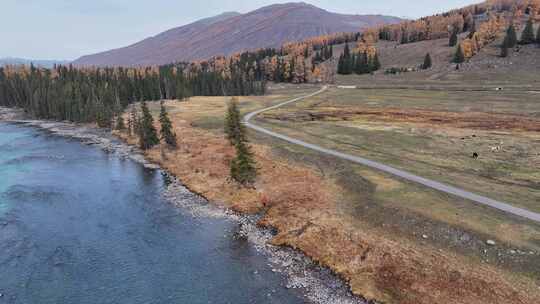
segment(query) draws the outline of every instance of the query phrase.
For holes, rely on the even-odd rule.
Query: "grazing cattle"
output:
[[[478,159],[479,157],[479,155],[476,151],[475,153],[474,151],[473,156],[474,159]]]

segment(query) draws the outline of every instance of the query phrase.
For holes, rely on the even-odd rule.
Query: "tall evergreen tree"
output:
[[[146,150],[150,149],[159,143],[159,139],[156,130],[154,126],[154,121],[146,102],[142,102],[141,108],[142,110],[142,116],[139,128],[139,145],[142,150]]]
[[[375,71],[379,70],[381,68],[381,64],[379,58],[378,53],[376,52],[373,57],[372,60],[372,72]]]
[[[231,161],[230,170],[231,177],[235,180],[241,184],[245,185],[252,184],[255,180],[257,173],[256,164],[254,160],[253,155],[246,142],[240,141],[235,145],[236,151],[236,157]]]
[[[503,44],[506,44],[507,49],[508,48],[512,48],[516,46],[518,41],[516,32],[514,26],[511,24],[507,29],[505,38]]]
[[[508,43],[505,38],[501,46],[501,50],[500,57],[504,58],[508,57],[509,53]]]
[[[361,62],[360,67],[359,74],[365,74],[370,73],[373,67],[372,66],[372,62],[368,55],[366,51],[363,52],[358,54],[359,61]]]
[[[403,44],[407,44],[409,41],[409,39],[407,31],[404,29],[402,29],[401,36],[401,38],[400,43]]]
[[[236,157],[231,161],[230,168],[230,174],[232,178],[241,184],[245,185],[253,183],[256,177],[257,172],[253,155],[249,147],[245,128],[241,121],[241,118],[236,99],[232,99],[228,106],[228,108],[225,120],[225,132],[231,144],[235,147],[236,153]]]
[[[353,72],[360,75],[365,73],[366,69],[367,62],[365,62],[363,57],[362,54],[353,54],[353,61],[354,63]]]
[[[358,55],[354,54],[352,56],[353,68],[353,72],[357,74],[362,74],[362,65],[361,67],[362,62],[359,53]]]
[[[160,117],[159,119],[161,127],[160,132],[162,141],[163,139],[167,145],[171,147],[176,147],[177,145],[177,138],[175,133],[173,129],[172,123],[169,117],[164,104],[162,101],[161,104]]]
[[[345,46],[343,54],[340,58],[340,63],[338,63],[338,72],[340,74],[348,75],[352,73],[354,68],[354,58],[352,57],[348,43],[346,43]],[[340,65],[341,67],[340,69],[339,67]]]
[[[456,48],[455,55],[454,53],[453,61],[451,62],[459,64],[464,62],[465,61],[465,57],[463,51],[463,50],[460,44],[458,44]]]
[[[351,56],[350,47],[349,49],[349,45],[350,44],[346,43],[344,49],[344,53],[343,53],[345,58],[347,58]]]
[[[430,69],[432,66],[432,60],[430,54],[431,53],[427,53],[424,59],[424,61],[422,65],[422,69]]]
[[[535,43],[534,29],[533,22],[532,18],[529,18],[527,22],[524,30],[522,34],[521,38],[522,39],[518,42],[523,45]]]
[[[233,97],[230,102],[229,102],[225,120],[225,133],[228,139],[232,145],[236,145],[239,141],[247,141],[245,136],[246,132],[245,127],[241,122],[242,118],[238,107],[238,103],[237,98]]]
[[[452,47],[456,46],[456,45],[458,42],[458,31],[454,29],[451,34],[449,40],[449,46]]]
[[[337,72],[339,74],[344,74],[344,62],[343,55],[342,53],[339,57],[338,61],[338,65]]]

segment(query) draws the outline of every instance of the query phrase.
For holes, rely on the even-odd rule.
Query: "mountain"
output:
[[[288,3],[268,6],[245,14],[233,13],[227,13],[173,29],[167,31],[134,44],[130,46],[92,55],[82,57],[74,62],[75,65],[114,66],[132,66],[155,65],[184,61],[204,60],[216,55],[228,55],[245,50],[267,47],[278,47],[287,42],[297,41],[312,37],[342,32],[356,32],[365,28],[385,23],[396,23],[403,20],[399,18],[379,15],[348,15],[333,13],[305,3]]]
[[[56,64],[66,64],[70,62],[68,61],[54,60],[35,60],[20,58],[6,57],[4,58],[0,58],[0,66],[9,65],[23,65],[21,64],[28,65],[33,64],[36,66],[47,68],[51,68],[52,67]]]

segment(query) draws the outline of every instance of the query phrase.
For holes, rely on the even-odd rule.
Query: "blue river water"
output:
[[[223,219],[196,218],[165,201],[161,196],[166,180],[159,170],[149,170],[137,163],[108,154],[96,147],[92,147],[33,128],[0,122],[0,294],[0,304],[7,303],[51,304],[66,303],[90,304],[105,303],[303,303],[304,299],[299,291],[287,289],[283,277],[269,269],[266,257],[262,256],[245,240],[234,237],[238,225]]]

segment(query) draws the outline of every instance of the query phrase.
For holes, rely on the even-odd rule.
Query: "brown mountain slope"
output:
[[[402,20],[394,17],[375,15],[347,15],[332,13],[305,3],[289,3],[268,6],[245,14],[238,14],[230,13],[203,20],[170,30],[127,47],[82,57],[73,63],[76,65],[115,66],[160,65],[180,61],[204,60],[216,55],[227,55],[244,50],[266,47],[278,47],[285,42],[299,41],[311,37],[342,32],[355,32],[365,28],[384,23],[396,23]]]

